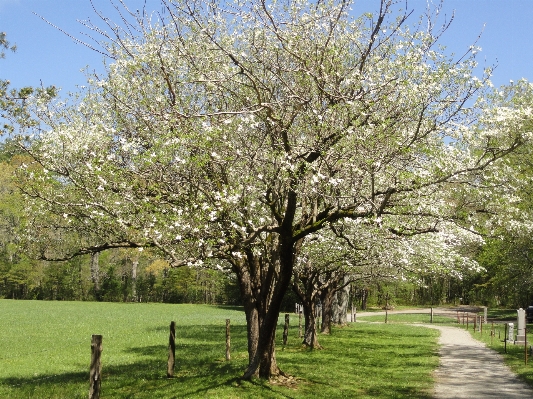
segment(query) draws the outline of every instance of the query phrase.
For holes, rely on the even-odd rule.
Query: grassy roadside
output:
[[[257,380],[240,381],[247,360],[245,319],[242,310],[234,308],[196,305],[136,304],[21,301],[0,300],[0,312],[3,321],[0,326],[0,398],[86,398],[88,393],[88,375],[91,333],[104,335],[102,394],[103,398],[309,398],[340,398],[347,397],[370,398],[429,398],[433,384],[432,373],[439,361],[436,355],[438,332],[402,324],[387,324],[355,323],[343,328],[334,328],[332,335],[318,337],[325,350],[313,351],[302,348],[298,333],[298,317],[291,314],[288,344],[284,348],[281,343],[282,329],[281,323],[277,336],[277,357],[280,367],[295,378],[296,383],[272,384]],[[176,320],[177,362],[175,379],[166,379],[168,328],[171,320]],[[225,362],[225,318],[231,318],[232,346],[232,361]]]
[[[504,343],[505,331],[505,323],[510,322],[514,322],[515,326],[515,335],[517,322],[516,320],[517,314],[516,310],[500,310],[496,309],[489,312],[488,323],[482,332],[478,329],[474,330],[473,326],[469,326],[469,332],[474,338],[483,342],[489,347],[500,353],[504,358],[505,362],[511,369],[515,373],[524,381],[533,388],[533,358],[529,359],[529,344],[526,349],[524,345],[515,345],[509,342]],[[533,324],[526,325],[528,339],[531,345],[533,345]],[[526,362],[526,351],[528,355],[527,365]]]
[[[516,310],[502,309],[488,309],[488,323],[483,325],[483,330],[476,325],[475,327],[472,319],[469,320],[468,327],[466,321],[460,316],[460,324],[455,317],[438,316],[434,316],[434,324],[455,326],[469,331],[473,338],[485,343],[489,348],[493,349],[502,355],[505,362],[511,369],[515,373],[530,386],[533,387],[533,357],[528,359],[528,363],[525,362],[525,350],[524,345],[515,345],[508,342],[506,346],[504,341],[505,333],[505,323],[510,322],[514,322],[516,327],[516,320],[517,314]],[[429,323],[428,314],[388,314],[388,323]],[[383,322],[385,316],[363,316],[359,319],[366,321]],[[530,345],[533,345],[533,324],[528,324],[527,329]]]

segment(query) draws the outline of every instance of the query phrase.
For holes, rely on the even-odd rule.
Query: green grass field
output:
[[[292,315],[287,347],[282,346],[282,324],[277,335],[277,357],[280,367],[296,379],[292,385],[277,385],[259,380],[243,381],[239,379],[247,364],[245,317],[240,308],[194,305],[22,301],[0,300],[0,398],[87,398],[91,334],[103,334],[102,373],[102,398],[109,398],[343,398],[347,397],[370,398],[429,398],[433,383],[431,374],[438,364],[437,349],[437,331],[403,324],[387,324],[355,323],[347,327],[334,329],[332,335],[318,337],[325,350],[313,351],[302,348],[298,333],[298,316]],[[176,378],[166,379],[167,348],[169,325],[173,319],[176,323]],[[225,361],[225,318],[231,318],[232,360]]]
[[[387,317],[387,323],[402,323],[406,324],[411,323],[430,323],[430,315],[425,313],[407,314],[400,314],[390,313]],[[457,320],[448,316],[434,315],[433,322],[442,325],[457,325]],[[359,316],[358,320],[362,321],[375,322],[385,322],[385,316],[381,315],[367,315],[365,316]]]

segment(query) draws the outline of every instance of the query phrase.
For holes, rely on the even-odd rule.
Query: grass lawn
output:
[[[0,300],[0,398],[86,398],[88,394],[88,379],[91,334],[103,334],[102,373],[102,398],[109,398],[328,398],[429,398],[433,384],[432,371],[438,366],[437,343],[438,331],[397,323],[386,324],[354,323],[347,327],[334,329],[332,335],[318,337],[325,350],[313,351],[302,348],[298,336],[298,317],[292,314],[288,346],[282,347],[282,316],[277,337],[277,357],[280,367],[295,378],[295,384],[279,385],[258,380],[244,381],[239,379],[247,364],[245,316],[240,308],[194,305],[95,303],[91,302],[57,302]],[[174,379],[166,379],[166,367],[169,323],[176,320],[176,370]],[[232,360],[225,362],[225,318],[231,319]]]
[[[392,312],[387,315],[387,322],[390,323],[425,323],[430,324],[430,315],[426,313],[398,314]],[[433,321],[434,323],[450,325],[457,325],[457,319],[446,316],[436,315],[436,313],[433,317]],[[375,322],[385,322],[385,316],[381,315],[368,315],[366,316],[358,316],[358,320],[362,321]]]

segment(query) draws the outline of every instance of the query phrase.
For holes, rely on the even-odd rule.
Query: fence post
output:
[[[299,316],[299,338],[302,338],[302,313],[300,309]]]
[[[433,323],[433,307],[431,307],[430,310],[430,323]]]
[[[385,318],[385,324],[387,324],[388,320],[388,315],[389,295],[387,292],[386,296],[386,300],[385,311],[386,309]]]
[[[524,329],[524,353],[525,365],[527,366],[528,359],[527,348],[527,326],[525,326]]]
[[[91,346],[91,354],[90,377],[90,382],[89,399],[100,399],[101,381],[101,369],[102,367],[101,362],[102,342],[102,335],[92,335]]]
[[[289,314],[285,314],[285,322],[283,336],[283,345],[286,345],[287,343],[288,334],[289,322]]]
[[[167,377],[169,378],[173,377],[174,373],[175,361],[175,322],[171,320],[170,326],[169,341],[168,350],[167,373]]]
[[[506,323],[505,322],[504,339],[504,352],[507,353],[507,342],[508,328],[508,324]]]
[[[230,359],[230,345],[231,347],[230,338],[230,319],[226,319],[226,361],[229,361]]]

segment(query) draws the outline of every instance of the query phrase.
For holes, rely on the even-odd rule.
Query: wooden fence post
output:
[[[175,358],[175,322],[171,320],[170,327],[169,339],[168,352],[167,373],[167,377],[170,378],[174,376]]]
[[[302,338],[302,312],[300,309],[299,316],[299,338]]]
[[[285,314],[285,322],[283,336],[283,345],[286,345],[287,343],[288,336],[289,320],[289,314]]]
[[[431,307],[430,310],[430,323],[433,323],[433,307]]]
[[[508,325],[509,324],[505,323],[505,329],[504,334],[505,332],[504,339],[504,352],[507,353],[507,343],[508,329]]]
[[[226,319],[226,361],[229,361],[230,359],[230,319]]]
[[[101,362],[102,342],[102,335],[92,335],[91,346],[91,354],[90,377],[90,382],[89,399],[100,399],[101,381],[101,369],[102,367]]]
[[[524,326],[524,355],[525,365],[527,366],[528,359],[527,348],[527,326]]]
[[[387,292],[386,296],[386,300],[385,311],[386,309],[385,316],[385,324],[389,323],[388,322],[388,316],[389,300],[389,295]]]

